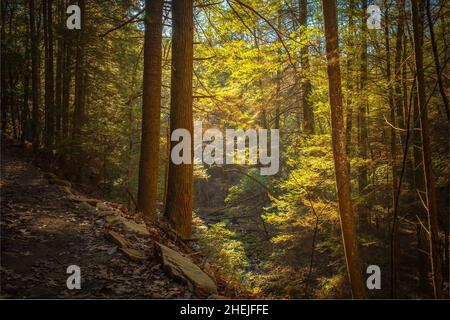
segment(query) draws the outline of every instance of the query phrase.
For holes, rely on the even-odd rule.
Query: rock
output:
[[[131,248],[131,243],[126,239],[118,233],[114,231],[109,231],[106,236],[110,239],[117,245],[118,245],[120,251],[123,253],[130,259],[137,262],[144,260],[145,258],[144,254],[138,250]]]
[[[104,204],[104,203],[100,201],[101,202],[97,202],[96,207],[99,211],[112,211],[112,209]]]
[[[195,289],[195,293],[200,296],[208,296],[212,294],[217,294],[217,287],[213,280],[196,265],[176,251],[156,242],[156,248],[161,259],[164,269],[169,275],[178,280],[192,285]]]
[[[116,215],[116,211],[112,208],[106,205],[101,201],[98,201],[96,205],[96,211],[99,216],[104,217],[114,215]]]
[[[118,233],[114,231],[109,231],[106,236],[118,245],[120,248],[129,247],[131,246],[131,244],[128,240],[123,237]]]
[[[119,248],[128,258],[134,261],[139,262],[145,259],[145,257],[143,253],[135,249],[127,247],[123,247],[125,248]]]
[[[107,223],[111,225],[122,225],[127,231],[136,233],[143,236],[148,236],[150,235],[145,224],[141,223],[137,223],[134,221],[130,220],[118,215],[113,215],[115,216],[107,216],[106,219]]]
[[[69,195],[69,199],[78,202],[82,202],[92,207],[96,207],[98,205],[96,204],[102,201],[100,200],[91,198],[87,198],[83,196],[75,195],[71,194],[73,195]]]

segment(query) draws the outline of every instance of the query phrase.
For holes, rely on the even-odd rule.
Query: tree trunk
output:
[[[146,0],[145,4],[146,8],[145,23],[144,58],[143,84],[142,127],[141,148],[139,170],[138,205],[138,210],[142,212],[146,218],[152,220],[156,216],[158,192],[159,160],[160,126],[161,82],[162,71],[161,67],[162,55],[162,18],[163,0]]]
[[[428,220],[430,240],[430,256],[434,293],[435,298],[439,299],[443,298],[442,281],[442,259],[439,248],[437,197],[436,193],[434,176],[432,170],[431,149],[428,122],[428,109],[426,105],[425,84],[422,47],[423,41],[423,0],[412,0],[413,31],[414,43],[415,60],[417,76],[417,86],[421,125],[422,151],[425,185],[426,195],[428,210]]]
[[[303,117],[303,128],[304,132],[310,134],[314,133],[314,116],[311,104],[309,101],[309,96],[311,92],[311,84],[309,78],[309,48],[308,44],[302,44],[301,49],[301,73],[302,95]],[[306,32],[308,27],[307,20],[307,0],[300,0],[300,13],[299,18],[301,27],[303,32]],[[306,35],[303,39],[307,40]]]
[[[6,41],[5,37],[6,31],[5,33],[6,25],[6,12],[7,14],[6,6],[6,2],[2,0],[0,4],[1,6],[1,65],[1,107],[2,105],[1,112],[1,130],[3,134],[6,130],[7,124],[7,110],[8,106],[7,89],[6,91],[7,85],[6,80],[7,76],[6,69]]]
[[[16,117],[17,117],[16,107],[15,94],[15,83],[11,68],[10,68],[8,74],[9,72],[9,100],[8,98],[9,103],[9,107],[13,136],[16,140],[18,138],[17,125]]]
[[[45,129],[44,142],[46,148],[52,148],[54,143],[55,127],[55,120],[54,87],[54,80],[53,57],[53,33],[52,4],[52,0],[43,1],[44,31],[45,62]]]
[[[30,137],[30,118],[29,113],[30,115],[29,108],[29,87],[30,79],[29,72],[28,70],[29,66],[27,66],[26,73],[23,77],[23,108],[21,120],[21,126],[22,130],[21,131],[22,133],[20,139],[23,141],[29,141]]]
[[[21,132],[22,132],[20,137],[21,141],[31,141],[30,112],[29,104],[30,96],[30,77],[31,65],[30,46],[28,41],[25,41],[24,45],[25,47],[25,60],[24,71],[22,76],[23,92],[23,107],[21,119]],[[29,22],[29,15],[23,15],[27,38],[30,33]]]
[[[391,249],[391,294],[392,299],[397,297],[398,277],[398,253],[399,253],[397,240],[398,228],[397,212],[395,209],[398,200],[397,197],[397,191],[398,179],[396,161],[397,150],[395,126],[396,122],[394,100],[392,84],[391,65],[391,54],[389,36],[389,7],[385,0],[385,5],[386,9],[385,14],[385,25],[384,29],[385,33],[386,59],[386,79],[388,87],[388,98],[390,114],[390,118],[389,120],[391,124],[390,131],[390,149],[392,177],[391,184],[392,203],[391,201],[393,216],[390,243]]]
[[[63,50],[64,49],[63,57],[62,93],[61,118],[61,134],[63,139],[67,139],[69,136],[69,115],[70,109],[69,105],[70,101],[70,89],[72,77],[71,66],[71,40],[64,42]]]
[[[394,61],[394,90],[395,98],[396,116],[397,126],[402,129],[405,129],[405,120],[403,104],[402,98],[403,98],[402,92],[401,69],[401,63],[403,42],[404,24],[404,0],[397,0],[397,7],[398,15],[397,24],[396,45],[396,49]],[[404,148],[405,142],[402,140],[402,145]],[[399,138],[402,138],[401,134]]]
[[[79,5],[81,12],[81,29],[76,31],[77,32],[76,47],[75,76],[75,90],[73,118],[73,131],[72,133],[75,144],[80,145],[80,140],[79,142],[82,126],[84,121],[85,115],[85,64],[84,49],[85,45],[84,41],[85,15],[85,0],[79,0]]]
[[[439,58],[438,50],[435,37],[432,18],[431,13],[431,8],[430,0],[426,0],[426,9],[428,22],[428,26],[430,31],[430,37],[433,56],[436,72],[439,89],[443,102],[447,118],[450,123],[449,101],[446,95],[442,78],[441,69]]]
[[[36,14],[35,1],[33,0],[29,0],[30,32],[31,50],[32,72],[32,125],[31,129],[32,133],[33,149],[36,151],[39,147],[40,141],[39,137],[40,129],[40,114],[39,110],[40,100],[40,67],[39,56],[36,21]]]
[[[420,291],[425,293],[429,287],[429,278],[428,280],[429,265],[428,261],[429,243],[427,240],[426,230],[422,227],[427,224],[427,216],[426,211],[421,202],[421,195],[425,188],[424,184],[422,154],[421,148],[420,125],[419,121],[414,121],[414,128],[412,137],[413,149],[414,184],[415,188],[414,192],[418,195],[416,201],[418,205],[414,207],[421,222],[417,224],[418,264],[419,286]],[[414,88],[413,107],[414,119],[419,119],[420,115],[419,107],[417,99],[417,88]]]
[[[341,82],[339,59],[338,30],[336,8],[336,2],[323,0],[322,3],[326,41],[327,63],[327,69],[329,84],[329,93],[331,112],[332,140],[335,171],[342,233],[343,240],[348,273],[352,291],[353,298],[363,298],[365,294],[359,250],[357,240],[350,190],[350,181],[348,172],[347,157],[345,143]]]
[[[63,50],[64,44],[63,33],[62,31],[65,26],[64,21],[63,0],[57,0],[57,23],[58,27],[57,40],[56,69],[55,92],[55,141],[57,144],[60,142],[62,134],[61,122],[62,114],[62,73],[64,52]]]
[[[348,28],[350,36],[349,39],[347,59],[347,90],[349,93],[346,100],[347,109],[346,112],[346,151],[349,158],[353,154],[352,141],[353,114],[353,102],[354,80],[354,56],[352,51],[354,46],[353,40],[355,23],[354,22],[354,16],[356,4],[353,0],[349,3],[350,8],[349,9]],[[350,163],[349,161],[349,176],[350,174]]]
[[[359,102],[358,113],[358,144],[359,156],[362,160],[366,160],[368,155],[368,135],[367,122],[368,96],[366,91],[368,72],[367,49],[368,51],[367,38],[367,27],[366,20],[367,0],[362,0],[362,17],[361,21],[362,31],[361,40],[360,73],[360,83],[359,92],[361,98]],[[364,195],[368,182],[368,176],[367,167],[364,163],[359,169],[358,176],[358,191],[360,196]],[[368,214],[364,202],[359,207],[359,218],[361,227],[364,227],[368,225]]]
[[[193,0],[179,0],[172,3],[173,21],[172,50],[171,102],[170,125],[171,133],[178,128],[182,128],[188,130],[191,135],[191,144],[192,146],[193,128],[192,89],[193,53]],[[171,160],[169,168],[168,191],[165,215],[182,238],[187,238],[190,236],[192,215],[193,199],[192,191],[193,187],[193,148],[191,148],[191,163],[175,165]],[[175,146],[176,142],[171,142],[171,150]]]

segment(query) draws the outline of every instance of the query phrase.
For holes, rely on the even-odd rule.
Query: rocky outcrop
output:
[[[130,259],[137,262],[141,261],[145,259],[145,256],[139,251],[131,247],[131,243],[117,232],[110,230],[108,232],[106,236],[111,240],[118,246],[120,251],[123,253]]]
[[[119,225],[120,225],[125,229],[130,232],[135,233],[142,236],[149,236],[149,232],[147,229],[146,225],[143,223],[138,223],[132,220],[131,220],[119,215],[112,215],[106,217],[106,222],[112,226]]]
[[[211,278],[189,259],[172,249],[159,243],[156,243],[156,248],[164,269],[168,274],[182,282],[192,285],[197,295],[206,297],[217,293],[217,286]]]

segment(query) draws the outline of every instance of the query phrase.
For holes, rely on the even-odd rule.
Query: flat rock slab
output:
[[[144,236],[148,236],[150,235],[145,224],[141,223],[138,223],[134,221],[127,219],[124,217],[117,215],[113,215],[115,216],[107,216],[106,218],[106,222],[111,225],[122,225],[127,231],[135,233]]]
[[[98,205],[96,204],[102,201],[100,200],[91,198],[87,198],[83,196],[77,195],[73,195],[73,194],[69,196],[69,200],[70,199],[73,201],[79,202],[83,202],[89,205],[90,206],[95,207]]]
[[[131,243],[121,235],[118,233],[114,231],[111,230],[105,235],[111,240],[118,246],[120,251],[124,254],[130,259],[137,262],[144,260],[145,258],[144,254],[142,252],[131,247]]]
[[[138,262],[139,262],[145,259],[145,258],[144,254],[140,251],[129,247],[122,247],[118,249],[123,253],[130,259],[133,261]]]
[[[156,247],[160,256],[165,271],[171,276],[180,281],[191,284],[194,288],[196,293],[201,296],[208,296],[213,294],[217,294],[217,287],[213,280],[196,265],[176,251],[156,242],[157,246]]]
[[[121,248],[130,247],[131,245],[129,241],[116,232],[111,230],[107,234],[107,238],[108,238]]]

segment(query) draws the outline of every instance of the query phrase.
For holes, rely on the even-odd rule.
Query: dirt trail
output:
[[[3,143],[1,162],[1,297],[6,298],[193,298],[191,290],[167,277],[158,262],[151,258],[151,253],[145,252],[148,258],[142,262],[132,262],[117,250],[116,246],[105,238],[105,222],[95,213],[95,209],[69,199],[61,186],[49,185],[42,172],[26,160],[19,149],[5,148]],[[81,269],[81,290],[67,290],[66,281],[69,276],[66,272],[68,265],[78,265]]]

